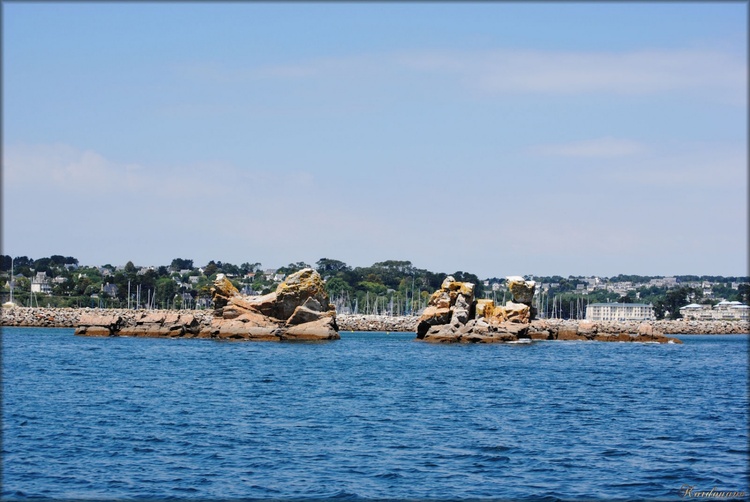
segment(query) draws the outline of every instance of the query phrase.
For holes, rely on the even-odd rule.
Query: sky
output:
[[[134,263],[139,266],[169,264],[173,258],[262,264],[265,269],[330,257],[360,267],[387,260],[409,260],[417,267],[447,274],[460,270],[491,278],[509,275],[748,275],[748,5],[744,2],[467,3],[437,2],[208,3],[6,2],[2,3],[2,252],[16,257],[74,256],[87,265]]]

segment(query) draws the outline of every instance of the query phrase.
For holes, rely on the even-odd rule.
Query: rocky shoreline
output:
[[[3,308],[0,318],[0,326],[55,327],[77,328],[83,315],[110,316],[120,316],[123,326],[135,327],[143,314],[192,316],[200,326],[210,326],[214,317],[211,310],[141,310],[82,308],[39,308],[18,307],[11,309]],[[646,322],[655,330],[667,335],[684,334],[750,334],[750,326],[748,322],[738,321],[704,321],[665,320]],[[531,321],[532,327],[537,328],[541,331],[548,330],[555,340],[554,334],[562,332],[588,333],[607,334],[636,333],[642,322],[592,322],[572,320],[543,319]],[[415,316],[398,317],[394,316],[354,315],[337,314],[336,319],[340,331],[358,331],[415,332],[419,318]]]

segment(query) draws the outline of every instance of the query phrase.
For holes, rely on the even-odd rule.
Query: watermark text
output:
[[[747,497],[747,493],[744,491],[736,491],[720,489],[715,487],[710,490],[702,490],[692,485],[684,484],[680,487],[679,494],[684,498],[703,498],[710,499],[708,498],[723,499],[739,499]]]

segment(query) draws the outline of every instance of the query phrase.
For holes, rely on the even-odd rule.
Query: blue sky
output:
[[[165,264],[178,256],[196,261],[261,262],[266,268],[327,257],[358,267],[389,259],[409,260],[421,268],[446,272],[465,270],[486,277],[509,275],[747,274],[747,3],[254,3],[3,3],[3,253],[28,256],[73,255],[86,264]]]

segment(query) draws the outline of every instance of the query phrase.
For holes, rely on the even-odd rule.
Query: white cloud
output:
[[[737,194],[742,200],[746,200],[747,174],[748,157],[743,148],[735,145],[699,145],[687,147],[683,151],[663,153],[656,155],[649,155],[635,163],[629,164],[619,169],[606,170],[605,176],[621,184],[635,185],[668,189],[671,191],[690,188],[699,192],[711,189],[722,189]]]
[[[3,163],[5,179],[8,189],[37,190],[53,189],[60,192],[77,193],[97,193],[102,194],[132,190],[141,190],[148,183],[147,175],[140,166],[133,164],[118,164],[107,159],[95,151],[75,149],[63,143],[37,145],[11,145],[5,148]]]
[[[83,150],[61,143],[54,144],[10,145],[5,148],[3,166],[6,189],[10,191],[34,191],[38,193],[54,193],[61,197],[85,194],[91,197],[135,197],[139,200],[154,196],[175,200],[188,197],[205,196],[213,191],[217,193],[225,189],[233,190],[238,187],[238,180],[245,184],[249,178],[254,181],[268,179],[268,173],[241,171],[229,165],[216,163],[170,166],[150,166],[132,162],[120,162],[112,160],[93,150]]]
[[[315,93],[335,92],[338,100],[366,95],[369,102],[376,98],[378,89],[390,96],[409,91],[470,92],[477,96],[555,95],[560,96],[599,94],[630,95],[677,94],[695,99],[745,106],[747,102],[747,61],[731,53],[714,50],[681,49],[621,52],[593,51],[582,52],[497,49],[482,51],[407,51],[384,53],[363,53],[347,57],[313,58],[268,65],[231,67],[223,64],[199,62],[174,68],[181,77],[227,86],[258,85],[263,82],[297,86]]]
[[[404,66],[418,70],[456,74],[467,85],[488,93],[540,93],[567,94],[597,92],[624,94],[638,94],[690,90],[709,90],[735,93],[734,99],[744,95],[747,87],[747,63],[740,58],[721,52],[690,50],[663,50],[628,52],[585,52],[496,50],[484,52],[415,53],[398,58]]]
[[[606,137],[595,139],[561,144],[543,145],[531,149],[532,153],[544,155],[568,157],[597,158],[605,158],[629,156],[645,151],[645,146],[638,142],[627,139]]]
[[[727,52],[689,49],[612,52],[541,51],[500,49],[487,51],[420,51],[368,54],[339,58],[321,58],[282,64],[240,69],[231,69],[215,64],[200,64],[182,68],[188,75],[223,81],[244,81],[262,79],[356,78],[398,80],[409,76],[410,72],[418,77],[458,79],[462,85],[490,94],[516,93],[575,94],[595,92],[622,94],[642,94],[697,90],[720,92],[719,98],[726,99],[726,92],[733,99],[744,103],[747,86],[747,61]]]

